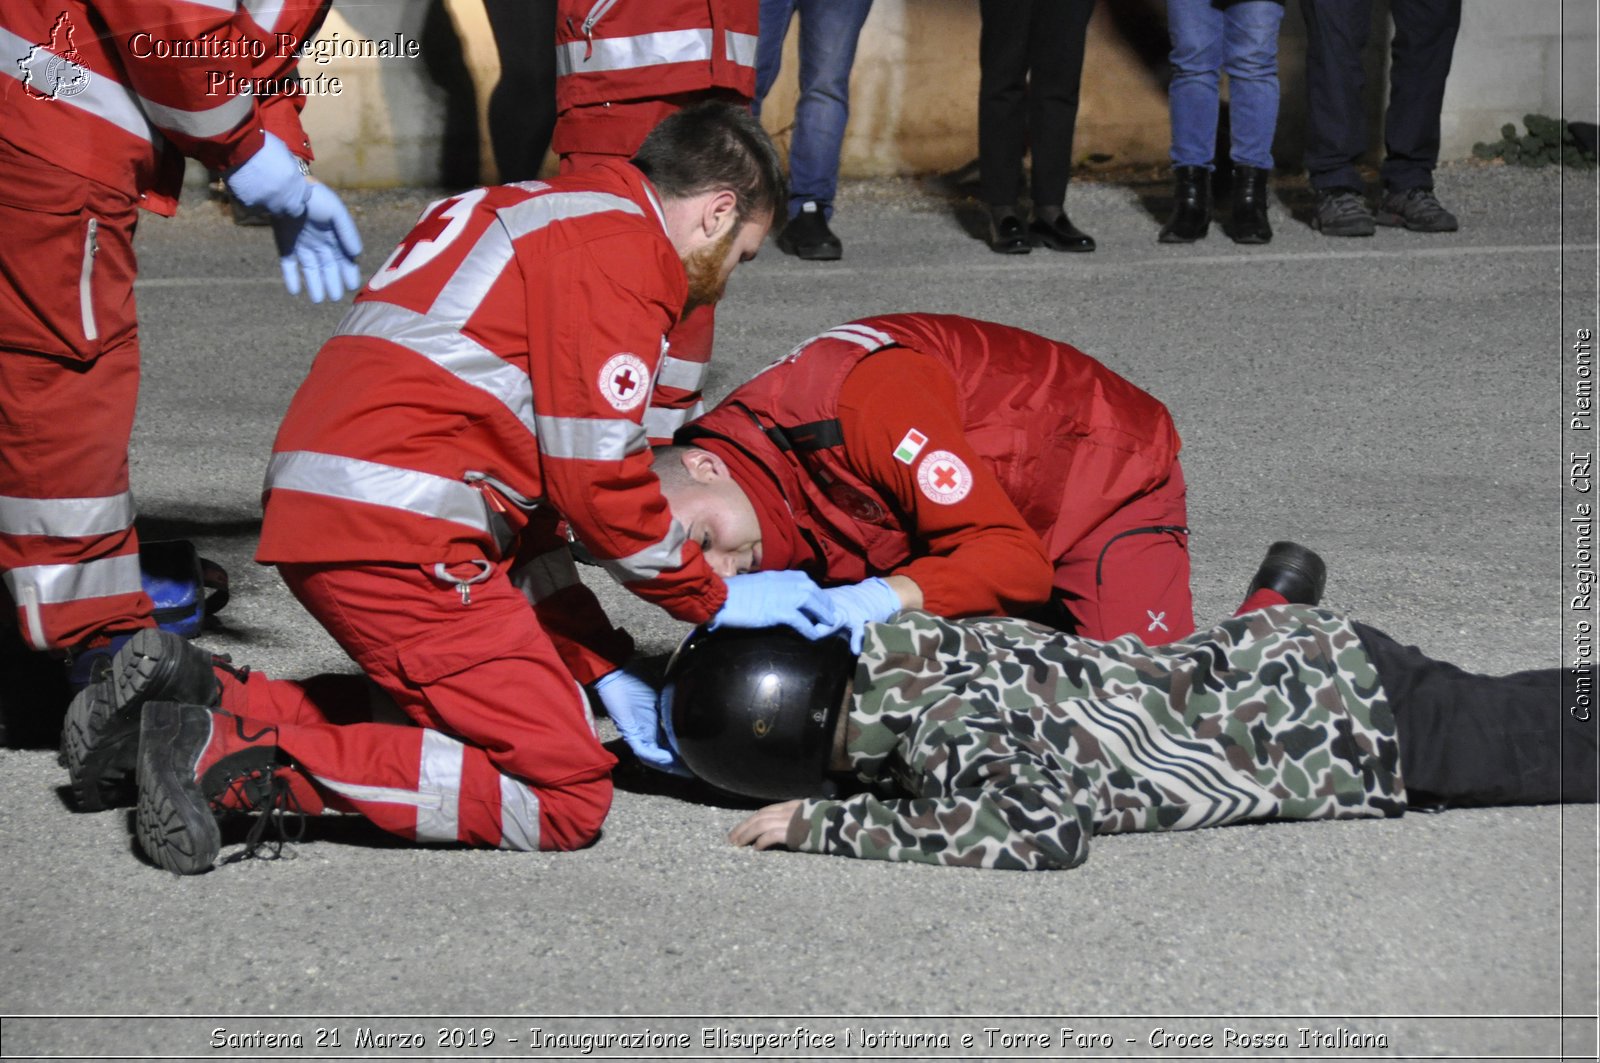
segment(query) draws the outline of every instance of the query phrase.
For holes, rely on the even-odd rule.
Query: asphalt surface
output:
[[[1225,1053],[1224,1027],[1292,1037],[1282,1055],[1593,1056],[1596,1001],[1596,808],[1460,811],[1381,822],[1290,824],[1097,839],[1084,867],[1051,875],[947,870],[734,849],[723,840],[741,810],[627,771],[602,839],[583,853],[531,854],[409,848],[350,821],[320,821],[278,861],[251,860],[179,880],[136,857],[127,812],[73,813],[51,751],[3,750],[0,754],[0,1005],[4,1056],[268,1058],[285,1048],[227,1037],[298,1031],[305,1059],[366,1054],[546,1058],[532,1026],[572,1030],[855,1029],[854,1049],[795,1043],[816,1058],[1064,1056],[1174,1058]],[[1595,324],[1595,175],[1460,165],[1441,170],[1439,192],[1463,222],[1454,236],[1383,230],[1366,240],[1326,240],[1305,225],[1306,197],[1291,184],[1273,210],[1277,237],[1267,248],[1236,247],[1219,232],[1189,248],[1157,245],[1164,187],[1138,180],[1076,183],[1067,206],[1101,244],[1095,255],[994,256],[974,235],[971,207],[932,181],[847,184],[834,222],[847,250],[838,264],[802,263],[769,247],[736,275],[720,315],[712,397],[829,325],[871,313],[923,309],[992,318],[1072,341],[1167,402],[1185,441],[1197,617],[1228,615],[1269,541],[1292,537],[1320,549],[1331,566],[1327,602],[1438,656],[1491,673],[1562,663],[1563,361],[1571,332]],[[133,450],[133,484],[146,532],[187,535],[232,571],[234,598],[206,644],[273,675],[295,676],[353,667],[267,570],[252,565],[261,478],[279,417],[342,308],[293,303],[280,289],[265,230],[235,228],[197,197],[177,220],[148,219],[139,236],[145,377]],[[421,192],[352,194],[373,268],[431,197]],[[668,652],[685,628],[598,579],[589,580],[649,653]],[[1386,1032],[1388,1046],[1300,1046],[1299,1027]],[[428,1050],[351,1047],[360,1027],[429,1032]],[[442,1026],[477,1028],[478,1048],[440,1049],[432,1035]],[[1114,1047],[1061,1046],[1060,1027],[1114,1035]],[[653,1058],[694,1052],[591,1046],[590,1058]],[[754,1055],[749,1043],[702,1046],[701,1058]],[[341,1049],[315,1050],[314,1029],[341,1026]],[[956,1038],[949,1052],[909,1035],[940,1031]],[[454,1023],[353,1017],[458,1016]]]

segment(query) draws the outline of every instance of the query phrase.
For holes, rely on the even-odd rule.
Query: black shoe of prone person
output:
[[[1325,587],[1326,569],[1324,561],[1315,551],[1291,541],[1279,541],[1272,544],[1249,587],[1246,597],[1262,589],[1271,590],[1283,596],[1288,602],[1313,606],[1319,604]]]

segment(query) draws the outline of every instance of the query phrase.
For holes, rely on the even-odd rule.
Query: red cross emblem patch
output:
[[[917,467],[917,480],[922,493],[933,502],[947,505],[959,502],[968,495],[972,487],[972,478],[969,467],[957,456],[947,450],[938,450],[928,454]]]
[[[619,353],[608,359],[601,369],[598,378],[598,386],[606,401],[620,412],[628,412],[639,406],[648,396],[650,389],[649,372],[643,360],[631,353]]]

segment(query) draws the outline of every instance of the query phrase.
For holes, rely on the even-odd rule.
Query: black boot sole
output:
[[[221,691],[208,654],[175,635],[149,627],[135,634],[113,659],[111,675],[82,690],[69,705],[62,731],[62,750],[70,788],[79,810],[96,811],[132,804],[142,708],[148,703],[160,699],[214,707]]]
[[[195,875],[212,869],[221,847],[221,829],[197,782],[194,769],[210,735],[211,715],[174,702],[153,702],[146,706],[140,734],[137,806],[135,828],[137,841],[144,853],[161,868],[178,875]]]

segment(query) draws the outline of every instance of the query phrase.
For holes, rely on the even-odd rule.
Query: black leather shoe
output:
[[[819,261],[839,260],[842,256],[842,243],[829,228],[820,204],[808,201],[794,218],[789,221],[777,239],[777,246],[786,253],[792,254],[804,260]]]
[[[1094,238],[1078,229],[1064,212],[1049,221],[1035,218],[1028,227],[1031,243],[1035,245],[1041,245],[1055,251],[1074,252],[1092,252],[1097,248]]]
[[[1227,232],[1234,242],[1242,244],[1264,244],[1270,242],[1273,234],[1268,217],[1268,185],[1270,171],[1262,168],[1239,166],[1234,168],[1230,223]]]
[[[1262,589],[1269,589],[1283,596],[1288,602],[1306,605],[1319,605],[1325,587],[1326,573],[1325,563],[1317,553],[1293,541],[1280,541],[1272,544],[1248,589],[1246,597]]]
[[[1211,171],[1202,166],[1180,166],[1173,169],[1175,202],[1172,215],[1159,234],[1159,243],[1190,243],[1207,236],[1211,217]]]
[[[989,246],[994,252],[1002,254],[1028,254],[1031,250],[1031,242],[1026,229],[1020,218],[1013,210],[1007,209],[999,210],[991,209],[990,221]]]

